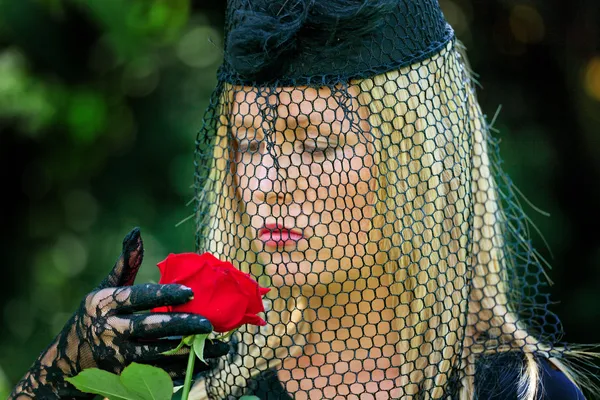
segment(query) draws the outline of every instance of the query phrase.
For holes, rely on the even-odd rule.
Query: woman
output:
[[[271,370],[288,393],[298,398],[408,398],[419,395],[429,398],[443,398],[450,384],[459,385],[457,395],[470,399],[475,391],[475,364],[480,355],[518,351],[523,357],[524,374],[523,391],[532,399],[538,385],[536,375],[551,371],[550,364],[568,371],[558,358],[562,352],[538,341],[527,332],[509,301],[510,290],[504,264],[510,261],[503,252],[502,215],[491,169],[485,125],[453,42],[442,51],[421,63],[351,83],[347,88],[280,87],[262,92],[254,87],[225,85],[221,99],[226,118],[217,133],[210,189],[204,193],[219,193],[206,237],[207,249],[226,258],[278,289],[270,300],[267,328],[243,330],[239,353],[210,372],[208,386],[217,398],[246,392],[261,395],[276,391],[259,372]],[[465,79],[463,87],[455,87],[456,76]]]
[[[563,358],[578,353],[556,343],[558,332],[539,298],[536,285],[545,277],[535,252],[527,246],[521,210],[511,202],[510,187],[501,187],[503,176],[497,167],[495,150],[473,90],[468,68],[452,33],[434,0],[389,1],[239,1],[229,2],[225,62],[197,144],[198,252],[209,251],[255,276],[265,286],[273,287],[266,302],[267,327],[244,327],[231,339],[229,355],[219,358],[219,348],[195,391],[197,397],[226,398],[252,394],[264,399],[288,398],[389,399],[513,399],[583,399],[577,376]],[[172,365],[176,362],[158,357],[158,343],[132,352],[131,338],[143,330],[152,338],[209,331],[202,317],[171,315],[114,317],[114,308],[123,312],[187,300],[190,294],[181,288],[105,288],[130,284],[140,258],[135,256],[125,278],[114,279],[89,298],[56,342],[40,359],[15,393],[40,393],[37,384],[59,398],[75,395],[56,390],[62,377],[92,366],[118,371],[142,353],[150,363]],[[85,335],[100,322],[113,336],[108,346],[98,346],[98,336]],[[142,251],[138,236],[131,246],[134,255]],[[55,357],[55,347],[70,357]],[[158,289],[171,296],[155,295]]]
[[[251,394],[264,398],[398,398],[584,398],[562,357],[573,352],[556,345],[552,315],[524,293],[538,288],[518,275],[545,279],[536,252],[528,247],[520,208],[510,205],[510,188],[500,188],[503,176],[494,162],[495,148],[477,101],[464,56],[434,1],[317,2],[230,2],[225,62],[220,71],[220,82],[198,140],[198,246],[234,263],[272,288],[267,306],[267,326],[242,328],[232,355],[216,362],[207,374],[206,389],[213,398]]]

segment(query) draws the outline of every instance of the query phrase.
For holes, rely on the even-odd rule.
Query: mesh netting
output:
[[[539,357],[558,361],[561,350],[552,346],[561,338],[558,320],[547,310],[548,300],[540,290],[546,282],[540,258],[528,242],[528,224],[510,180],[502,173],[496,145],[475,97],[473,83],[462,52],[434,1],[365,2],[333,1],[329,15],[314,1],[235,2],[229,5],[225,64],[197,141],[198,252],[209,251],[255,277],[263,286],[272,288],[265,301],[267,327],[245,326],[231,337],[231,352],[206,377],[206,390],[211,398],[237,398],[246,393],[269,399],[288,398],[411,399],[472,398],[485,372],[482,363],[500,354],[519,354],[519,369],[532,372]]]

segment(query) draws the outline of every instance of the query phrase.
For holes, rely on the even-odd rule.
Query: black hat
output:
[[[437,0],[233,0],[229,2],[226,20],[225,60],[220,72],[220,79],[229,82],[265,83],[277,81],[279,85],[292,84],[329,84],[353,78],[368,77],[423,60],[440,51],[454,36],[454,32],[445,20]]]

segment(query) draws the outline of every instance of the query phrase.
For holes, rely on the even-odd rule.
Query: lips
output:
[[[278,224],[269,224],[258,231],[258,239],[268,246],[277,246],[295,244],[305,236],[299,230],[286,228]]]

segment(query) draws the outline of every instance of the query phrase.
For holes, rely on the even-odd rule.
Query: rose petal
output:
[[[194,298],[190,301],[184,304],[178,305],[173,307],[173,310],[177,312],[187,312],[201,315],[207,318],[213,303],[214,292],[218,289],[214,274],[211,270],[211,267],[206,267],[196,272],[196,274],[188,277],[177,282],[178,283],[183,284],[191,288],[194,293]]]
[[[169,284],[170,283],[177,283],[183,276],[181,271],[192,270],[200,267],[197,263],[202,260],[194,259],[199,256],[194,253],[184,253],[178,254],[170,253],[165,259],[157,264],[158,267],[161,273],[161,278],[159,283]]]
[[[195,253],[182,253],[175,255],[168,260],[168,274],[170,279],[175,282],[180,282],[185,279],[193,276],[196,274],[207,265],[210,265],[211,259],[203,255],[199,255]]]
[[[242,324],[250,324],[260,326],[265,326],[267,323],[260,317],[256,315],[248,314],[246,314],[242,320]]]
[[[168,262],[169,258],[174,254],[170,253],[169,256],[157,264],[157,266],[159,269],[161,276],[160,280],[159,281],[160,284],[166,284],[171,283],[168,276]]]
[[[251,314],[256,314],[265,311],[263,302],[260,293],[259,288],[260,287],[256,286],[252,294],[248,294],[249,304],[249,305],[246,311],[247,312]]]
[[[224,333],[247,323],[262,326],[267,323],[256,314],[264,312],[262,298],[270,289],[260,287],[252,276],[237,269],[231,263],[220,260],[209,253],[198,254],[194,253],[185,253],[175,254],[171,253],[166,259],[157,264],[161,274],[160,283],[168,284],[173,283],[183,284],[191,288],[194,292],[194,299],[187,303],[173,307],[169,306],[154,308],[152,312],[188,312],[202,315],[212,322],[214,331]]]
[[[219,278],[216,284],[213,296],[209,303],[211,308],[205,316],[213,325],[214,330],[218,332],[226,332],[236,328],[243,324],[242,320],[248,306],[248,299],[240,289],[238,282],[229,273],[223,273]]]
[[[167,313],[172,311],[170,306],[160,306],[162,307],[157,307],[151,310],[151,312],[158,313]]]

